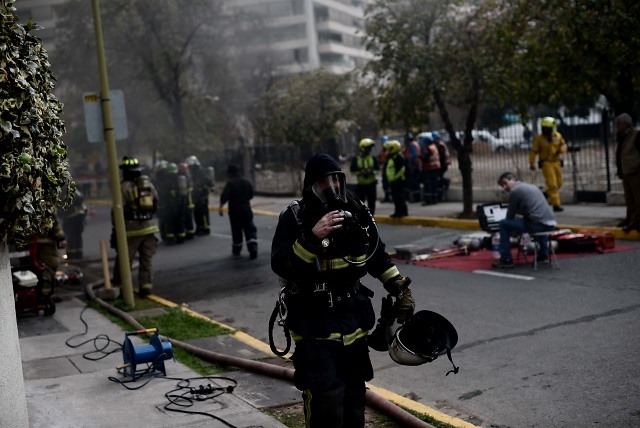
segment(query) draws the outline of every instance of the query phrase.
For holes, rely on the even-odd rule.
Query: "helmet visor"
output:
[[[340,172],[332,172],[320,178],[312,184],[311,189],[313,192],[323,203],[328,205],[337,209],[341,203],[346,203],[346,186],[344,173]]]

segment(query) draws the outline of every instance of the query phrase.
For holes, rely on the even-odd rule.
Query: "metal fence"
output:
[[[623,193],[621,180],[616,176],[615,155],[614,129],[612,121],[606,117],[599,123],[581,123],[580,119],[567,120],[558,128],[569,145],[570,151],[564,155],[563,180],[563,191],[574,194],[574,202],[606,202],[606,192]],[[489,141],[478,141],[473,143],[472,163],[474,188],[495,188],[497,178],[501,172],[511,171],[523,180],[544,187],[544,178],[540,170],[530,171],[529,166],[530,141],[525,141],[520,127],[513,127],[513,133],[503,131],[497,138],[510,143],[504,147]],[[454,186],[463,185],[455,153],[452,153],[452,163],[447,174]]]
[[[572,150],[564,155],[563,180],[562,192],[568,192],[574,195],[574,202],[605,202],[607,193],[623,193],[621,181],[616,175],[615,156],[614,127],[613,120],[605,115],[595,119],[591,117],[588,122],[579,118],[564,119],[558,128]],[[520,124],[503,128],[500,133],[490,133],[498,140],[479,139],[473,143],[472,161],[474,189],[497,189],[496,179],[502,172],[511,171],[524,181],[544,188],[544,178],[540,170],[530,171],[528,158],[530,149],[530,140],[526,141],[523,135],[523,128]],[[299,159],[299,152],[294,148],[272,147],[256,148],[254,152],[254,168],[253,175],[256,192],[271,194],[296,194],[300,192],[305,160]],[[451,186],[462,187],[462,181],[455,152],[452,150],[452,163],[446,175],[451,181]],[[350,181],[348,170],[348,159],[342,159],[343,168]],[[532,126],[532,136],[535,136],[536,128]]]

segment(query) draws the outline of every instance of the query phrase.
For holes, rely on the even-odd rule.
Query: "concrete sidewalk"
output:
[[[283,394],[277,390],[290,390],[291,400],[299,398],[294,388],[258,375],[235,372],[225,374],[239,382],[233,392],[202,400],[190,393],[189,387],[197,387],[211,384],[224,388],[233,384],[215,377],[203,378],[176,360],[165,360],[166,377],[142,377],[127,385],[130,389],[112,380],[131,381],[117,371],[116,367],[123,364],[123,353],[119,350],[109,355],[103,353],[119,348],[124,340],[124,331],[94,309],[85,310],[84,285],[59,287],[55,294],[60,298],[55,315],[43,317],[22,317],[17,320],[30,427],[154,427],[201,426],[214,427],[231,426],[242,427],[255,426],[279,428],[286,426],[258,409],[270,406],[264,395],[275,389],[274,394]],[[130,336],[136,348],[144,343],[136,336]],[[170,393],[177,404],[172,404],[165,395]],[[229,346],[227,350],[238,347],[240,343]],[[147,364],[140,364],[137,369],[144,369]]]

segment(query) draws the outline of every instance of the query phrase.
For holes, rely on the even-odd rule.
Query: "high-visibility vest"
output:
[[[429,145],[425,146],[425,156],[428,150],[429,158],[423,161],[423,171],[428,171],[439,170],[441,167],[439,155],[438,151],[434,143]]]
[[[369,155],[364,156],[358,155],[356,159],[357,171],[357,183],[363,185],[371,184],[375,183],[376,179],[375,175],[374,170],[375,163],[373,157]],[[370,171],[365,174],[361,172],[366,169]]]

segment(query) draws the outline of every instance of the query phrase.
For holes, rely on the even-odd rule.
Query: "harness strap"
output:
[[[449,360],[452,364],[453,365],[453,369],[447,372],[446,375],[447,376],[451,373],[457,374],[459,371],[459,367],[456,367],[452,360],[450,347],[447,346],[447,356]]]

